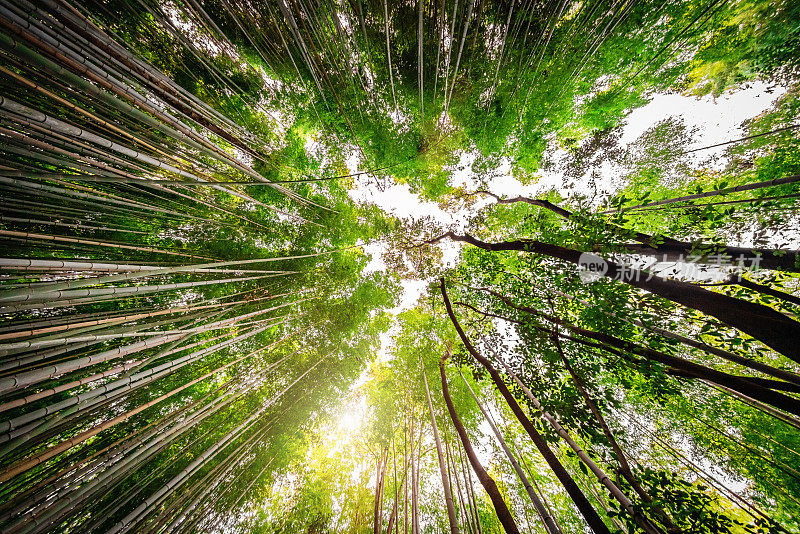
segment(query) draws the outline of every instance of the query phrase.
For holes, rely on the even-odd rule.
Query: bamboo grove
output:
[[[544,533],[800,533],[800,259],[797,206],[800,177],[800,4],[751,0],[408,0],[275,0],[0,0],[0,529],[8,533],[73,532]],[[659,95],[725,98],[755,90],[769,103],[724,141],[706,141],[673,115],[623,143],[628,118]],[[399,186],[441,217],[404,218],[379,207]],[[403,288],[423,287],[417,303],[403,304]],[[505,176],[521,191],[509,196],[497,189]]]

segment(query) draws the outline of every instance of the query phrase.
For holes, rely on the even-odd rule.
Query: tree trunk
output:
[[[589,501],[525,414],[505,384],[497,371],[487,359],[478,353],[465,334],[455,316],[442,278],[440,282],[440,290],[442,294],[448,315],[468,351],[489,373],[496,386],[536,446],[558,478],[589,525],[594,530],[595,534],[610,534],[610,531]]]
[[[376,471],[376,480],[374,504],[373,531],[374,534],[382,534],[382,514],[383,486],[385,473],[385,469],[387,457],[387,449],[382,449],[377,460]]]
[[[783,250],[763,249],[717,245],[671,240],[660,244],[637,244],[629,243],[622,245],[628,252],[652,257],[667,262],[684,262],[693,260],[702,263],[715,263],[713,256],[720,255],[735,265],[740,261],[754,269],[768,269],[795,272],[800,271],[800,251],[794,250]],[[697,250],[711,250],[707,253],[701,253]]]
[[[393,507],[391,512],[386,531],[386,534],[392,534],[392,529],[395,528],[397,511],[398,509],[398,504],[396,498],[393,503]]]
[[[424,366],[422,364],[422,374],[431,421],[436,448],[438,461],[441,475],[450,530],[452,534],[459,534],[459,530],[456,517],[453,497],[448,477],[437,426],[434,414]]]
[[[422,419],[420,419],[419,430],[419,436],[417,445],[417,449],[415,473],[415,497],[416,495],[414,511],[414,527],[417,534],[421,534],[420,519],[419,509],[420,489],[421,482],[420,479],[420,473],[422,458],[422,450],[424,431],[424,427],[422,423]]]
[[[762,294],[769,295],[778,299],[800,306],[800,297],[795,295],[774,289],[766,285],[757,283],[741,276],[737,278],[732,278],[731,282],[740,286]]]
[[[443,394],[451,419],[461,441],[471,465],[479,480],[491,499],[499,520],[508,534],[520,534],[517,526],[494,480],[486,471],[480,463],[472,447],[464,427],[453,405],[448,386],[444,366],[444,360],[440,360],[439,365]]]
[[[624,244],[625,248],[632,253],[663,258],[663,261],[671,261],[686,262],[689,256],[695,256],[699,262],[706,263],[712,254],[725,256],[732,261],[741,260],[762,268],[792,271],[800,271],[800,251],[786,250],[760,249],[696,243],[661,237],[661,243],[657,243],[653,236],[640,232],[620,227],[607,221],[604,227],[621,236],[632,236],[638,244]],[[546,200],[519,196],[507,199],[485,190],[478,190],[471,194],[481,193],[493,197],[498,204],[526,203],[544,208],[567,220],[580,222],[583,218]],[[712,247],[713,253],[697,254],[696,249],[706,250]]]
[[[620,319],[668,338],[677,340],[687,345],[732,362],[800,386],[800,375],[774,367],[741,355],[725,350],[659,327],[648,325],[637,319],[622,317],[608,310],[599,308],[582,299],[554,289],[546,289],[567,299],[574,300],[586,306],[600,310],[605,314],[616,319]],[[537,284],[531,284],[541,289],[545,289]]]
[[[652,498],[635,477],[624,452],[611,431],[599,408],[588,393],[582,380],[575,369],[570,363],[566,357],[557,334],[553,334],[553,341],[562,362],[569,373],[577,389],[583,398],[585,403],[594,416],[613,451],[618,463],[619,471],[634,490],[645,503],[652,503]],[[653,511],[657,514],[667,528],[669,532],[679,532],[669,517],[660,505],[653,507]]]
[[[513,308],[538,316],[542,317],[575,333],[598,341],[603,344],[645,357],[650,360],[658,362],[673,368],[687,376],[692,376],[731,388],[753,398],[794,414],[800,415],[800,400],[785,395],[751,380],[747,377],[741,377],[733,375],[680,358],[606,334],[578,327],[543,312],[529,307],[515,305],[507,297],[491,292],[505,303]]]
[[[394,520],[395,530],[396,530],[395,534],[399,534],[399,530],[396,526],[400,524],[397,520],[398,506],[398,497],[399,495],[397,477],[397,462],[395,446],[395,436],[393,432],[392,445],[393,473],[394,489],[394,507],[392,516],[390,520],[389,528],[387,528],[387,534],[391,534],[392,527],[392,523]]]
[[[463,451],[463,447],[456,447],[459,453],[458,458],[459,464],[461,468],[464,479],[467,510],[469,516],[469,520],[472,524],[475,534],[482,534],[483,532],[476,496],[471,475]]]
[[[530,499],[546,530],[550,534],[563,534],[558,526],[556,525],[537,494],[531,485],[527,477],[519,464],[507,445],[503,436],[469,384],[460,369],[457,369],[459,373],[484,417],[484,418],[490,426],[501,447],[523,485]]]
[[[791,319],[769,307],[709,291],[693,284],[654,276],[648,280],[647,275],[638,270],[625,268],[611,261],[606,261],[607,270],[603,275],[612,278],[707,314],[759,340],[776,351],[800,363],[800,345],[796,341],[800,336],[800,322]],[[447,237],[465,242],[489,251],[501,251],[510,250],[542,254],[578,265],[580,261],[581,252],[535,240],[521,240],[493,243],[484,242],[469,235],[459,235],[449,232],[431,242]]]
[[[403,503],[403,534],[408,534],[408,484],[409,486],[408,467],[409,462],[408,453],[408,432],[409,434],[408,415],[406,411],[405,423],[406,423],[404,431],[404,481],[403,490],[404,494]]]
[[[458,472],[455,461],[452,457],[450,449],[449,442],[445,439],[445,447],[448,464],[448,471],[452,468],[453,478],[455,480],[456,494],[458,499],[461,516],[464,526],[468,534],[475,534],[472,523],[472,515],[461,489]]]
[[[417,517],[418,495],[418,473],[417,466],[419,451],[415,454],[414,436],[412,432],[411,447],[411,452],[410,465],[412,478],[411,485],[411,534],[419,534]]]

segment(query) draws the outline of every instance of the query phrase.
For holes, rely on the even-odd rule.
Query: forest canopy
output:
[[[0,0],[0,528],[1,532],[449,534],[800,534],[800,49],[800,3],[789,0],[266,0]]]

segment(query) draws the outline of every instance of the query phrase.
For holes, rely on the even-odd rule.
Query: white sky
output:
[[[626,119],[618,147],[624,149],[655,124],[670,117],[680,117],[690,131],[696,128],[695,144],[686,148],[693,149],[737,139],[745,135],[741,125],[743,121],[758,116],[772,106],[778,98],[786,93],[786,87],[777,87],[760,81],[749,83],[748,87],[725,93],[718,98],[708,95],[701,98],[673,93],[669,94],[656,94],[648,104],[634,110]],[[501,177],[490,185],[504,194],[523,194],[534,196],[552,189],[560,189],[563,183],[558,170],[542,173],[541,179],[536,183],[526,187],[509,175]],[[621,169],[607,163],[598,170],[600,176],[599,185],[608,193],[620,185],[619,176]],[[694,163],[707,165],[712,156],[719,158],[714,167],[719,168],[726,162],[722,157],[727,146],[695,152]],[[557,150],[553,159],[557,161],[566,154],[564,150]]]
[[[776,88],[772,94],[767,93],[771,85],[760,81],[751,83],[748,88],[726,93],[715,99],[711,94],[700,98],[683,96],[679,94],[660,94],[655,96],[649,104],[633,111],[628,117],[621,141],[622,145],[633,141],[652,125],[671,116],[680,115],[689,127],[695,126],[701,130],[702,141],[690,149],[729,140],[742,136],[743,132],[740,126],[742,122],[758,115],[772,106],[775,100],[786,92],[785,87]]]

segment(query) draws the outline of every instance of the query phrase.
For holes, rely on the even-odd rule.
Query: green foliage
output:
[[[788,0],[584,2],[302,2],[91,0],[80,4],[10,2],[3,10],[0,59],[3,257],[0,366],[0,527],[9,531],[141,531],[373,532],[373,504],[383,498],[382,524],[408,493],[410,460],[417,461],[422,532],[447,529],[432,423],[442,436],[463,523],[474,482],[474,510],[485,533],[502,532],[491,503],[470,475],[443,399],[438,363],[443,360],[455,409],[518,522],[531,510],[527,493],[514,479],[467,386],[486,404],[566,532],[585,530],[581,518],[449,321],[434,285],[410,308],[395,314],[405,283],[429,283],[444,274],[457,316],[479,351],[496,364],[512,393],[598,510],[635,533],[642,527],[596,484],[595,477],[507,372],[503,362],[648,518],[665,529],[695,534],[794,532],[800,527],[797,424],[715,384],[651,359],[653,351],[746,378],[756,372],[738,364],[746,360],[792,373],[798,365],[721,322],[618,281],[583,281],[572,263],[533,254],[463,247],[453,268],[442,266],[445,251],[431,241],[449,229],[433,217],[402,220],[372,204],[353,201],[354,188],[399,184],[457,216],[459,231],[492,242],[530,240],[638,264],[630,252],[673,248],[708,258],[730,243],[774,248],[773,260],[795,253],[797,182],[736,192],[729,189],[799,174],[800,4]],[[725,146],[723,164],[696,156],[701,137],[676,116],[657,122],[626,147],[619,144],[630,113],[661,92],[717,96],[764,81],[785,92],[770,110],[743,123],[744,138]],[[794,317],[799,264],[748,276],[771,292],[728,284],[708,288]],[[530,187],[555,174],[562,182],[527,202],[477,195],[508,177]],[[724,484],[704,482],[706,465],[747,487],[744,498],[760,508],[753,520]],[[120,264],[114,268],[26,267],[23,260]],[[366,245],[384,245],[386,269],[367,271]],[[628,453],[639,488],[624,476],[618,448]],[[598,168],[619,170],[614,184],[602,183]],[[675,198],[717,192],[704,200]]]

